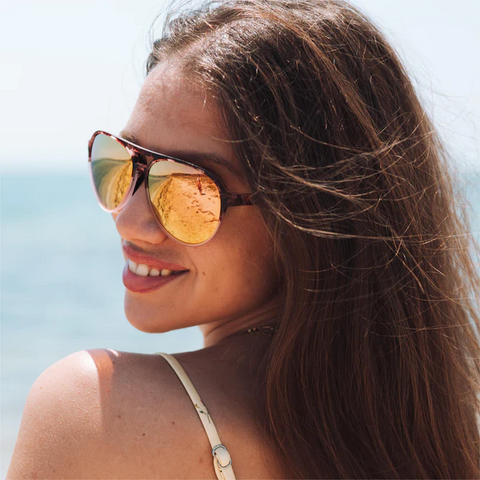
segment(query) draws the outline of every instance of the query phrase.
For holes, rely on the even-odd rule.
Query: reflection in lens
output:
[[[219,190],[213,180],[201,171],[189,166],[172,161],[159,161],[152,166],[148,180],[150,197],[159,219],[166,230],[174,237],[185,243],[194,244],[203,243],[216,232],[220,220],[221,202]]]
[[[100,134],[95,137],[92,149],[91,158],[92,166],[91,164],[93,178],[96,190],[102,204],[105,208],[113,210],[121,203],[128,191],[132,180],[132,175],[133,163],[130,155],[126,148],[113,138],[104,134]]]

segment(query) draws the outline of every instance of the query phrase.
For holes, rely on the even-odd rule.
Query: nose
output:
[[[142,170],[136,183],[133,194],[119,212],[112,214],[118,232],[121,237],[134,243],[140,243],[145,242],[156,244],[163,242],[168,237],[161,228],[151,208],[146,187],[145,174]]]

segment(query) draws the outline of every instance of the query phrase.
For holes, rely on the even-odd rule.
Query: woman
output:
[[[128,320],[139,330],[158,333],[198,325],[204,335],[205,349],[170,356],[135,354],[104,349],[76,352],[44,371],[29,394],[8,478],[219,478],[479,478],[479,318],[477,304],[480,280],[473,261],[474,244],[444,148],[400,61],[377,28],[357,9],[340,0],[225,0],[168,18],[163,37],[155,42],[147,63],[147,77],[129,122],[118,136],[98,131],[89,143],[93,185],[102,207],[112,213],[125,257],[125,309]]]

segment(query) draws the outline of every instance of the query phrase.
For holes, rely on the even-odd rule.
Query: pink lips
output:
[[[188,269],[180,265],[175,264],[164,261],[158,258],[152,257],[136,251],[124,244],[122,245],[125,256],[137,264],[144,264],[151,268],[154,268],[160,271],[166,269],[176,271],[188,270]]]
[[[168,283],[177,279],[185,276],[189,271],[177,274],[173,274],[166,276],[159,276],[155,277],[149,276],[142,277],[137,275],[130,271],[128,261],[127,261],[123,270],[122,279],[125,287],[129,290],[133,292],[143,293],[155,290]]]
[[[127,289],[133,292],[146,292],[154,290],[180,277],[184,276],[188,273],[188,269],[180,265],[175,264],[138,252],[126,245],[122,244],[124,255],[127,259],[122,276],[123,283]],[[150,268],[155,268],[161,272],[164,269],[175,271],[185,271],[185,272],[173,274],[165,276],[139,276],[130,271],[128,259],[137,264],[142,264],[146,265]]]

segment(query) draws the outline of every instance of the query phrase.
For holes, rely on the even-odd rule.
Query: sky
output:
[[[100,129],[118,133],[126,123],[144,80],[144,68],[150,45],[150,29],[158,15],[154,32],[160,33],[163,16],[170,1],[158,0],[7,0],[2,6],[0,21],[0,173],[18,171],[87,171],[87,143],[93,132]],[[352,0],[351,3],[363,10],[382,30],[407,68],[425,107],[449,147],[453,161],[462,169],[480,170],[480,33],[478,27],[480,4],[479,0]]]

